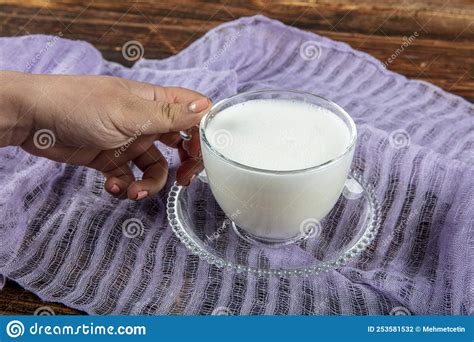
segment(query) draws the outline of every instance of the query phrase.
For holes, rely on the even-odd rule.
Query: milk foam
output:
[[[350,132],[344,122],[336,115],[327,109],[312,104],[296,101],[277,99],[260,99],[240,103],[225,109],[210,121],[206,129],[206,136],[211,145],[224,156],[239,163],[261,169],[276,170],[294,170],[307,168],[322,164],[339,156],[346,150],[350,143]]]

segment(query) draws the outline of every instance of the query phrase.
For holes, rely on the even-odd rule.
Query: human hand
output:
[[[8,129],[9,142],[0,141],[1,146],[12,144],[18,145],[29,153],[61,162],[87,166],[101,171],[106,178],[105,189],[115,197],[140,200],[161,190],[166,182],[168,174],[167,161],[155,146],[153,141],[158,140],[172,147],[178,148],[182,163],[177,172],[177,182],[186,186],[202,168],[198,131],[196,127],[211,102],[203,95],[184,88],[155,86],[150,84],[112,77],[102,76],[35,75],[7,72],[0,72],[1,83],[9,86],[10,90],[5,92],[10,99],[1,101],[17,115],[16,124],[11,127],[0,127],[0,133]],[[143,171],[143,180],[136,180],[127,162],[132,162]],[[192,130],[192,140],[183,142],[179,130]],[[3,83],[5,78],[9,79],[9,83]]]

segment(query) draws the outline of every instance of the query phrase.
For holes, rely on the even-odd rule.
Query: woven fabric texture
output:
[[[309,91],[331,99],[345,108],[356,121],[359,137],[353,167],[374,187],[381,204],[381,229],[375,240],[361,256],[344,267],[309,278],[262,277],[224,270],[208,264],[188,252],[168,226],[165,210],[166,193],[174,180],[172,171],[166,188],[159,194],[140,202],[115,200],[103,190],[103,177],[95,170],[62,164],[29,155],[18,148],[0,148],[0,272],[47,301],[60,302],[91,314],[189,314],[211,314],[215,309],[224,307],[232,314],[267,314],[363,315],[388,314],[400,306],[412,314],[474,315],[474,254],[473,211],[474,173],[474,105],[425,82],[411,80],[387,70],[379,61],[344,44],[290,27],[261,16],[255,16],[234,21],[217,27],[177,55],[163,60],[139,60],[132,69],[107,61],[88,43],[39,35],[0,39],[0,68],[37,73],[97,74],[118,76],[162,85],[187,87],[208,95],[215,101],[236,93],[260,88],[289,88]],[[126,220],[139,217],[144,228],[139,236],[131,239],[123,234],[122,225]],[[175,151],[160,145],[173,171],[178,162]]]

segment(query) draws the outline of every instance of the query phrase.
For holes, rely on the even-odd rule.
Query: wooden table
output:
[[[0,1],[0,36],[16,36],[37,33],[57,35],[61,32],[65,38],[86,40],[96,46],[106,59],[129,65],[120,52],[124,43],[131,40],[138,40],[143,44],[146,58],[163,58],[179,52],[215,26],[240,17],[261,14],[274,18],[293,26],[348,43],[355,48],[369,53],[385,63],[400,46],[417,31],[417,38],[394,61],[388,64],[388,68],[412,78],[421,79],[435,84],[446,90],[474,101],[474,2],[470,0],[406,0],[402,1],[338,0],[299,1],[295,0],[213,1],[142,1],[138,3],[119,1],[89,1],[67,0],[58,2],[37,0]],[[10,281],[0,293],[0,314],[33,314],[38,307],[48,306],[57,314],[77,314],[81,312],[57,304],[43,303],[37,297]]]

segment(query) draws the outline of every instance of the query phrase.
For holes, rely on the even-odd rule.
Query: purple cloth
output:
[[[473,104],[428,83],[411,80],[387,70],[379,61],[344,44],[290,27],[261,16],[238,19],[215,28],[178,55],[162,60],[141,60],[131,69],[104,60],[96,49],[88,43],[40,35],[0,39],[0,68],[37,73],[57,73],[114,75],[163,85],[188,87],[209,95],[215,100],[243,91],[268,87],[306,90],[332,99],[350,113],[358,125],[359,139],[353,167],[374,185],[382,207],[382,228],[374,243],[357,259],[345,267],[309,278],[268,278],[232,272],[212,266],[189,253],[173,234],[166,221],[165,200],[172,178],[160,194],[139,203],[115,200],[103,191],[103,177],[94,170],[61,164],[31,156],[17,148],[0,149],[0,183],[3,194],[0,198],[0,272],[47,301],[53,301],[94,314],[209,314],[217,308],[225,308],[234,314],[386,314],[400,309],[413,314],[474,314],[473,259],[474,255],[473,212],[474,174],[472,164],[474,160]],[[142,217],[143,233],[132,239],[122,234],[121,223],[133,217]],[[174,171],[178,158],[173,151],[160,146]]]

